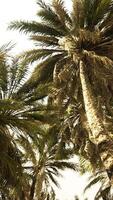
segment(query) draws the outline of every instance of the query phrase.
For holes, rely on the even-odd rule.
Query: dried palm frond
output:
[[[66,10],[64,3],[64,1],[62,0],[53,0],[52,4],[53,8],[55,11],[55,12],[59,18],[62,24],[63,23],[65,26],[66,22],[66,21],[71,22],[71,20],[67,11]]]

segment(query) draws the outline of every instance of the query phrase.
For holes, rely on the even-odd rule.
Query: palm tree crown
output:
[[[32,76],[34,81],[30,81],[25,87],[31,87],[35,84],[44,82],[45,83],[50,82],[54,80],[55,86],[57,89],[57,94],[60,99],[67,99],[71,96],[75,95],[80,98],[80,88],[79,80],[78,76],[79,72],[78,63],[80,60],[84,61],[87,66],[87,72],[90,76],[90,81],[91,81],[94,92],[98,92],[98,95],[102,103],[106,105],[107,112],[110,116],[112,114],[109,108],[109,103],[111,106],[111,100],[112,96],[111,94],[113,89],[111,85],[113,72],[112,65],[113,54],[112,53],[112,37],[113,39],[112,30],[112,21],[113,17],[112,13],[113,9],[113,4],[112,0],[95,0],[91,1],[87,0],[83,0],[79,1],[73,0],[73,8],[70,14],[66,9],[63,0],[53,0],[51,5],[46,4],[41,0],[36,3],[41,7],[37,14],[38,17],[40,17],[40,22],[34,21],[30,22],[20,21],[13,22],[9,25],[11,29],[19,29],[19,30],[30,34],[30,39],[34,41],[36,48],[32,50],[26,52],[22,55],[26,60],[26,62],[32,62],[40,60],[40,64],[36,68]],[[106,98],[107,94],[110,94],[110,99]],[[104,98],[104,103],[102,99],[102,98]],[[75,87],[79,89],[75,89]]]

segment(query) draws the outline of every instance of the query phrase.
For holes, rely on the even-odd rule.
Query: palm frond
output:
[[[7,87],[7,82],[8,70],[8,66],[6,66],[6,64],[2,62],[0,62],[0,89],[5,92],[6,92],[8,88]],[[0,94],[0,98],[2,99],[2,94]]]
[[[71,23],[71,19],[65,7],[64,2],[63,0],[53,0],[53,1],[52,5],[54,10],[61,22],[62,23],[64,24],[64,27],[66,27],[66,22],[67,22]]]
[[[25,101],[30,104],[31,103],[36,101],[37,100],[42,100],[46,98],[51,91],[52,85],[51,81],[50,83],[40,84],[35,88],[34,89],[32,93],[33,94],[28,95],[27,99],[28,98],[29,99]],[[31,87],[32,89],[32,86]]]
[[[35,45],[37,46],[38,44],[40,47],[40,43],[41,44],[45,46],[52,46],[55,47],[53,46],[57,47],[58,45],[58,39],[54,37],[50,36],[52,37],[48,36],[34,35],[33,35],[29,38],[34,41],[35,41]]]
[[[25,154],[25,160],[26,158],[28,162],[29,161],[33,163],[35,166],[37,162],[36,160],[36,156],[34,150],[33,152],[33,147],[31,143],[30,142],[28,137],[23,137],[25,136],[20,135],[17,141],[19,145],[20,142],[20,146],[24,149],[26,153]]]
[[[51,175],[53,174],[48,171],[48,175],[52,182],[59,188],[60,188],[60,186],[58,182],[54,177],[55,176]]]
[[[46,5],[43,1],[39,1],[38,4],[39,4],[41,8],[40,11],[39,10],[37,14],[40,18],[41,16],[41,19],[44,23],[50,25],[48,26],[55,28],[53,29],[60,31],[58,32],[62,34],[60,35],[65,35],[65,27],[62,23],[58,16],[57,17],[57,13],[56,15],[53,9],[51,9],[51,8],[47,3]]]
[[[57,55],[53,55],[52,57],[49,57],[45,60],[38,64],[33,73],[32,74],[32,75],[22,88],[20,89],[18,93],[22,93],[20,92],[25,91],[23,92],[27,91],[26,92],[32,89],[38,85],[38,84],[47,83],[51,82],[53,78],[53,74],[54,66],[58,59],[59,59],[65,54],[67,53],[61,54],[63,53]]]
[[[9,78],[8,84],[9,96],[10,98],[10,96],[18,91],[21,86],[22,88],[22,85],[26,82],[28,74],[29,74],[29,68],[28,70],[29,66],[23,61],[21,61],[17,58],[13,58],[15,59],[12,59],[12,63],[10,67],[9,68],[8,78]]]
[[[58,49],[49,49],[45,48],[47,49],[35,49],[27,51],[21,55],[19,56],[22,58],[27,62],[25,63],[34,63],[32,62],[37,61],[41,59],[45,59],[49,56],[51,56],[55,54],[55,53],[59,53],[59,54],[63,52],[65,52],[65,51]]]
[[[56,167],[57,167],[57,168],[62,170],[66,168],[71,169],[75,171],[79,169],[78,168],[77,164],[71,162],[61,161],[53,161],[55,162],[51,163],[50,164],[51,167],[52,165]]]
[[[37,13],[42,19],[42,21],[44,21],[48,23],[51,27],[55,27],[53,28],[57,30],[62,34],[60,35],[65,35],[67,31],[66,25],[67,24],[62,21],[69,22],[67,23],[71,24],[71,19],[68,14],[65,8],[64,9],[64,5],[63,1],[56,2],[57,5],[56,5],[55,7],[54,2],[53,2],[51,6],[47,4],[46,5],[43,1],[39,1],[38,5],[39,4],[41,8],[41,10]],[[58,8],[59,6],[59,11],[58,10],[56,7],[57,6]],[[63,15],[61,15],[61,13],[62,12]],[[57,12],[61,12],[60,13],[59,13]],[[61,20],[64,19],[63,21]],[[64,16],[65,14],[65,18]]]
[[[111,0],[105,0],[107,1],[103,0],[99,1],[95,0],[94,4],[93,5],[93,16],[94,14],[93,19],[92,21],[94,26],[96,25],[103,20],[106,14],[108,14],[109,8],[110,10]]]
[[[17,21],[13,21],[15,22],[11,22],[9,26],[9,29],[14,30],[19,30],[20,32],[24,32],[25,34],[29,33],[27,34],[34,34],[38,33],[37,34],[39,33],[43,35],[57,36],[58,38],[61,34],[61,33],[53,28],[50,27],[50,26],[43,23],[39,23],[34,21],[33,22]]]
[[[102,177],[98,177],[94,178],[91,182],[90,180],[90,183],[85,187],[84,192],[86,192],[86,190],[90,189],[92,185],[93,187],[94,185],[95,184],[101,181],[102,179]]]
[[[71,1],[73,2],[73,7],[72,5],[73,10],[71,14],[72,16],[73,27],[73,31],[75,31],[76,32],[78,27],[83,28],[84,26],[84,19],[85,21],[84,17],[85,13],[84,12],[84,5],[82,0],[78,0],[80,1],[76,0]]]
[[[78,22],[79,26],[82,28],[86,27],[87,28],[90,30],[93,29],[95,29],[95,26],[99,26],[108,13],[110,9],[111,5],[111,0],[96,0],[92,1],[88,0],[83,0],[85,1],[81,0],[80,2],[75,0],[73,0],[73,6],[74,10],[73,12],[73,16],[75,16],[75,21]]]
[[[108,11],[106,15],[103,19],[103,20],[100,25],[99,27],[102,29],[104,28],[105,29],[101,31],[104,32],[104,30],[106,34],[108,30],[108,34],[109,32],[109,31],[112,27],[113,12],[113,2],[111,1],[110,0]]]
[[[52,173],[50,174],[54,174],[52,175],[59,177],[57,176],[61,176],[57,169],[56,168],[56,172],[55,170],[47,169],[47,172]]]
[[[6,44],[0,47],[0,88],[1,92],[0,96],[1,100],[4,94],[4,97],[6,92],[7,92],[8,86],[8,79],[9,67],[8,60],[12,59],[11,58],[8,54],[8,52],[12,49],[12,45],[9,43],[7,44]]]

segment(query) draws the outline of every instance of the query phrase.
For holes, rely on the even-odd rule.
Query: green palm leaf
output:
[[[60,32],[62,36],[62,34],[66,35],[65,34],[66,29],[64,24],[63,24],[61,19],[59,19],[59,16],[52,10],[50,6],[45,4],[44,1],[41,1],[37,2],[40,7],[41,7],[40,11],[38,11],[37,15],[41,17],[41,19],[45,21],[48,25],[54,28],[54,29],[59,31],[59,34]],[[64,12],[63,8],[62,9]]]
[[[43,35],[57,36],[57,37],[61,35],[61,33],[48,25],[40,23],[34,21],[32,22],[16,21],[11,23],[10,22],[9,28],[14,30],[18,30],[17,29],[21,31],[22,32],[27,33],[25,34],[30,33],[34,34],[38,33],[37,34],[39,33]]]
[[[35,44],[39,46],[42,44],[43,45],[48,47],[52,45],[53,46],[57,47],[58,45],[58,39],[54,37],[50,36],[52,37],[48,36],[34,35],[33,35],[29,38],[34,41],[35,41]]]

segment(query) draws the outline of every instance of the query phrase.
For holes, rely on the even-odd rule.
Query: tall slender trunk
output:
[[[36,175],[34,175],[32,182],[32,183],[30,191],[30,196],[29,200],[33,200],[34,198],[35,191],[36,181]]]
[[[37,183],[36,192],[37,200],[43,200],[41,195],[42,193],[43,184],[44,178],[44,173],[43,168],[42,168],[39,173],[37,177]]]
[[[84,103],[85,109],[86,114],[87,118],[92,135],[90,135],[89,136],[91,140],[93,134],[93,142],[97,145],[99,154],[103,163],[104,166],[108,173],[108,175],[111,181],[111,185],[113,186],[113,141],[110,136],[106,129],[105,129],[104,125],[102,121],[101,115],[99,112],[97,104],[96,98],[93,93],[91,87],[91,85],[89,81],[88,76],[86,72],[84,63],[81,60],[80,63],[80,77],[82,89]]]
[[[42,192],[44,174],[43,168],[41,169],[37,169],[37,170],[34,175],[32,181],[30,192],[29,196],[29,200],[34,200],[36,198],[38,200],[43,200],[41,196]]]

